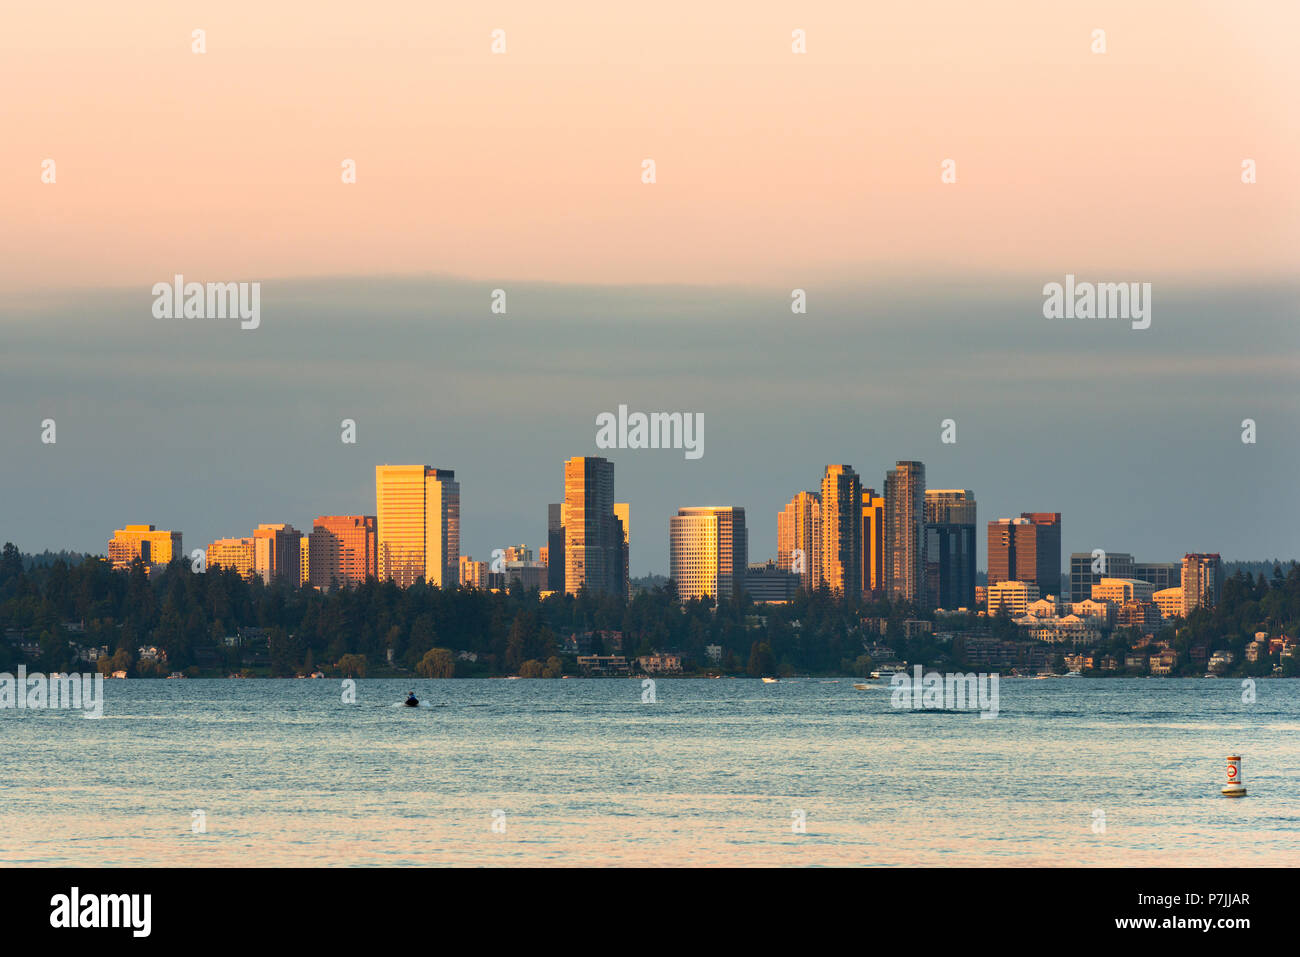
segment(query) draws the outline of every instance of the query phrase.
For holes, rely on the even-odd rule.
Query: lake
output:
[[[343,703],[339,680],[119,680],[106,682],[104,718],[92,721],[68,711],[0,711],[0,864],[105,866],[478,865],[663,865],[996,866],[1089,865],[1226,866],[1300,864],[1300,680],[1260,680],[1255,703],[1243,703],[1241,682],[1224,679],[1005,679],[1000,684],[1000,714],[990,721],[971,713],[895,710],[886,684],[856,691],[853,678],[758,680],[657,680],[654,703],[644,703],[639,679],[356,681],[356,703]],[[1242,755],[1246,799],[1223,799],[1225,755]],[[424,700],[420,709],[400,706],[410,687]]]

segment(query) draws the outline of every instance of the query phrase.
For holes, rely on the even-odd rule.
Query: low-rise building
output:
[[[1130,627],[1135,628],[1144,633],[1157,631],[1160,626],[1161,616],[1158,608],[1153,602],[1141,600],[1130,600],[1124,602],[1118,609],[1116,615],[1116,624],[1121,627]]]
[[[1079,602],[1071,603],[1070,608],[1071,614],[1087,619],[1092,619],[1097,627],[1104,628],[1110,627],[1114,621],[1115,606],[1113,602],[1095,600],[1090,598]]]
[[[968,665],[975,667],[1019,667],[1041,669],[1050,665],[1051,650],[1045,645],[1036,643],[1005,641],[983,637],[966,637],[962,643],[962,656]]]
[[[504,564],[504,587],[508,588],[517,580],[525,591],[546,589],[547,584],[548,568],[545,562],[528,559],[511,560],[507,559]]]
[[[664,673],[679,673],[683,670],[681,654],[668,652],[655,652],[655,653],[638,657],[637,662],[641,670],[649,674]]]
[[[1055,596],[1049,595],[1029,604],[1026,609],[1026,615],[1041,619],[1054,619],[1058,617],[1060,612],[1060,606]]]
[[[1177,666],[1177,652],[1167,649],[1150,658],[1150,665],[1151,673],[1157,675],[1170,675]]]
[[[802,575],[779,567],[773,560],[762,563],[749,563],[745,576],[744,588],[755,603],[778,604],[788,602],[797,594],[802,582]]]
[[[1235,660],[1235,654],[1229,650],[1220,650],[1213,653],[1209,658],[1208,667],[1211,672],[1220,672],[1225,670],[1232,665]]]
[[[631,671],[630,666],[625,657],[621,655],[586,655],[577,657],[577,665],[587,676],[613,676],[628,675]]]
[[[1052,643],[1060,643],[1069,642],[1075,644],[1094,642],[1100,639],[1101,633],[1092,619],[1085,619],[1075,615],[1071,615],[1060,618],[1038,618],[1028,615],[1016,621],[1017,625],[1025,629],[1028,636],[1036,640]]]

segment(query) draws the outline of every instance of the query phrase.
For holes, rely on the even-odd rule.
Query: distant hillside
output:
[[[1274,560],[1246,561],[1224,561],[1225,578],[1230,578],[1239,570],[1253,577],[1263,574],[1266,580],[1271,580],[1277,567],[1280,566],[1282,575],[1286,575],[1291,567],[1297,564],[1296,560],[1288,560],[1272,559]]]

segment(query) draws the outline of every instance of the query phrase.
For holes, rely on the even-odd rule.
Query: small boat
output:
[[[415,697],[414,692],[408,692],[408,697],[403,704],[408,707],[419,707],[419,699]]]
[[[183,673],[179,672],[173,672],[168,675],[168,679],[185,679],[186,677]]]
[[[761,679],[763,683],[768,684],[777,683],[780,679],[773,677],[764,677]]]

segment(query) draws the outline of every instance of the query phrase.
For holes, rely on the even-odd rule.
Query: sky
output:
[[[817,488],[826,463],[851,463],[877,490],[896,459],[925,461],[930,487],[974,489],[982,521],[1026,511],[1062,511],[1064,552],[1107,548],[1158,561],[1207,550],[1235,559],[1300,557],[1296,501],[1300,275],[1300,67],[1293,51],[1300,6],[1265,2],[813,4],[563,4],[141,3],[118,9],[80,3],[7,10],[0,56],[0,534],[24,548],[102,551],[113,528],[139,521],[183,530],[187,549],[276,520],[307,529],[316,514],[374,512],[373,465],[418,462],[456,470],[462,484],[462,551],[481,559],[507,543],[544,544],[546,504],[561,497],[563,458],[595,453],[595,415],[618,409],[704,413],[706,454],[695,462],[672,450],[614,450],[617,498],[632,502],[632,573],[666,572],[668,518],[679,505],[736,504],[748,508],[752,561],[775,556],[775,513],[796,490]],[[153,318],[151,286],[180,273],[192,281],[262,283],[261,324]],[[1043,318],[1043,287],[1065,278],[1152,283],[1153,324]],[[339,442],[341,419],[357,420],[357,444]],[[806,290],[808,313],[791,313],[791,290]],[[507,314],[489,312],[493,289],[506,290]],[[57,442],[40,442],[43,419],[56,419]],[[956,444],[939,441],[945,418],[957,421]],[[1256,443],[1240,441],[1245,418],[1256,420]],[[807,53],[791,52],[793,30],[804,30]],[[342,182],[343,161],[355,161],[356,183]]]

